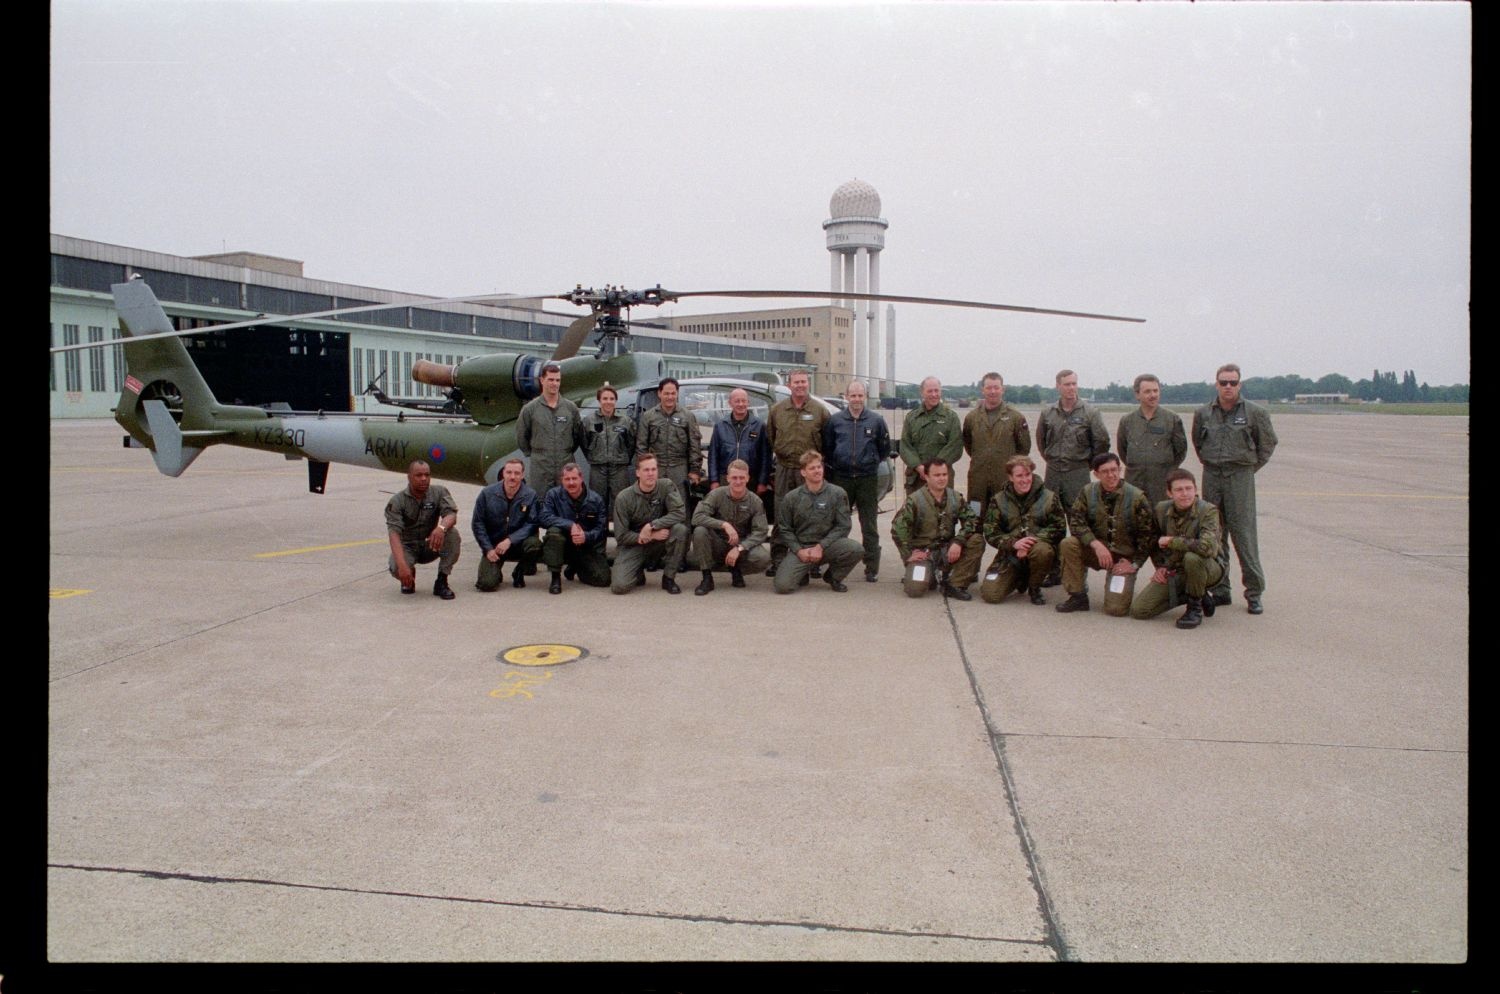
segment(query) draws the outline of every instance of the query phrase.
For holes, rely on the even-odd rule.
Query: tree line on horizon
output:
[[[1426,402],[1467,403],[1471,397],[1468,383],[1433,387],[1425,382],[1419,384],[1413,370],[1407,370],[1398,378],[1394,371],[1382,372],[1376,368],[1371,378],[1355,381],[1341,374],[1331,373],[1315,380],[1292,374],[1270,377],[1250,377],[1243,380],[1242,397],[1257,401],[1288,401],[1298,394],[1328,393],[1349,395],[1350,400],[1419,403]],[[1215,386],[1209,381],[1162,385],[1162,404],[1199,406],[1216,398]],[[1007,384],[1005,401],[1018,405],[1054,403],[1058,395],[1054,386]],[[1132,384],[1112,381],[1106,388],[1080,387],[1079,394],[1085,400],[1108,403],[1134,403]],[[976,399],[980,396],[980,382],[969,384],[944,384],[944,397],[953,400]],[[920,388],[914,384],[898,385],[897,396],[903,399],[920,400]]]

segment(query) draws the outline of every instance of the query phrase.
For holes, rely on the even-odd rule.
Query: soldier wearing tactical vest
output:
[[[1020,410],[1004,401],[1005,385],[1000,372],[989,372],[981,379],[981,402],[964,417],[961,431],[964,449],[970,457],[967,493],[970,500],[979,502],[981,521],[987,513],[993,498],[1008,483],[1007,468],[1011,457],[1028,455],[1031,450],[1031,433],[1026,417]]]
[[[1259,560],[1254,476],[1270,460],[1278,441],[1268,412],[1258,405],[1240,399],[1242,373],[1236,364],[1225,364],[1216,373],[1218,400],[1195,411],[1192,428],[1192,442],[1203,467],[1203,498],[1218,507],[1239,559],[1248,612],[1257,615],[1263,613],[1262,598],[1266,579]],[[1218,558],[1225,571],[1212,590],[1216,605],[1230,604],[1230,591],[1228,542],[1222,543]]]
[[[1181,419],[1175,413],[1160,405],[1161,385],[1157,377],[1151,374],[1141,374],[1134,379],[1134,393],[1139,403],[1138,409],[1123,416],[1118,425],[1116,435],[1116,452],[1126,467],[1125,480],[1143,490],[1153,505],[1170,497],[1167,491],[1167,474],[1180,466],[1187,453],[1186,433]]]
[[[516,423],[517,447],[531,460],[527,481],[536,492],[544,494],[557,484],[562,465],[572,460],[573,454],[583,443],[581,415],[576,404],[560,394],[561,365],[550,361],[541,368],[541,394],[522,407]]]
[[[1168,472],[1167,483],[1171,497],[1157,504],[1154,512],[1159,536],[1152,554],[1156,569],[1149,583],[1136,596],[1131,606],[1131,616],[1140,620],[1154,617],[1179,604],[1187,604],[1184,613],[1176,622],[1176,628],[1187,629],[1197,628],[1205,615],[1212,616],[1216,606],[1209,590],[1224,572],[1218,558],[1222,542],[1220,519],[1217,508],[1198,497],[1196,483],[1191,472],[1179,468]]]
[[[967,602],[973,598],[967,589],[977,575],[984,545],[976,510],[961,494],[948,486],[951,468],[945,459],[934,458],[922,465],[922,486],[908,497],[892,521],[891,534],[906,567],[902,588],[909,597],[920,597],[937,585],[938,573],[947,573],[941,587],[944,597]]]
[[[1057,550],[1066,533],[1066,515],[1059,498],[1034,476],[1035,464],[1027,455],[1016,455],[1006,463],[1008,482],[995,497],[983,521],[983,532],[986,542],[998,550],[980,585],[980,595],[987,603],[999,603],[1012,591],[1025,588],[1033,605],[1046,604],[1040,585],[1056,563]]]
[[[1125,481],[1118,457],[1108,451],[1093,460],[1093,470],[1097,480],[1085,487],[1067,512],[1071,535],[1060,543],[1063,585],[1069,597],[1055,608],[1063,613],[1090,610],[1086,584],[1086,569],[1099,569],[1107,572],[1104,612],[1115,617],[1128,615],[1137,572],[1150,556],[1156,536],[1153,509],[1142,491]]]

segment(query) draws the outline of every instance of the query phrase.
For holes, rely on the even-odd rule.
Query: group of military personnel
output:
[[[1248,611],[1260,615],[1265,581],[1257,550],[1254,473],[1270,459],[1277,441],[1267,411],[1240,398],[1240,369],[1229,363],[1216,372],[1218,399],[1195,412],[1190,437],[1204,468],[1202,495],[1192,473],[1181,468],[1189,442],[1180,417],[1160,405],[1160,380],[1146,373],[1133,382],[1139,407],[1120,419],[1113,452],[1099,412],[1078,397],[1077,375],[1069,369],[1057,374],[1058,401],[1040,413],[1035,439],[1047,471],[1038,483],[1028,419],[1004,399],[1005,383],[998,372],[982,377],[980,403],[962,420],[945,402],[936,376],[921,383],[922,407],[906,417],[899,446],[907,491],[890,529],[903,563],[903,588],[913,597],[938,589],[951,600],[970,601],[986,545],[997,551],[980,581],[980,597],[993,604],[1022,589],[1033,604],[1046,604],[1043,588],[1061,583],[1067,596],[1056,611],[1088,611],[1087,570],[1105,572],[1104,612],[1147,619],[1183,604],[1177,627],[1191,628],[1230,600],[1227,533],[1239,557]],[[867,581],[877,582],[881,563],[878,509],[880,467],[892,454],[885,418],[868,408],[866,386],[852,381],[836,414],[811,399],[808,373],[789,375],[790,396],[756,418],[744,389],[729,394],[730,416],[716,423],[708,443],[706,473],[696,419],[678,406],[679,382],[670,376],[658,384],[659,404],[634,421],[616,411],[618,393],[607,384],[596,393],[599,409],[585,417],[561,392],[561,368],[549,363],[541,372],[541,394],[523,406],[517,425],[518,448],[531,460],[511,459],[476,501],[470,525],[482,554],[475,587],[495,591],[508,561],[515,588],[545,563],[551,594],[562,593],[564,577],[626,594],[660,569],[662,589],[680,594],[676,576],[689,566],[702,572],[695,595],[712,593],[715,572],[729,572],[734,587],[744,587],[746,573],[765,572],[782,595],[820,578],[836,592],[861,564]],[[419,460],[408,469],[408,488],[386,506],[392,572],[407,594],[415,591],[414,565],[440,560],[434,595],[453,599],[447,579],[459,554],[455,503]],[[953,487],[953,465],[969,454],[968,499]],[[606,530],[612,522],[616,546],[613,563],[606,556]],[[1136,577],[1149,558],[1156,566],[1139,592]],[[774,494],[774,532],[761,497]],[[588,458],[589,481],[572,455],[578,449]],[[859,514],[861,541],[850,538],[853,513]],[[539,496],[526,480],[554,483]]]

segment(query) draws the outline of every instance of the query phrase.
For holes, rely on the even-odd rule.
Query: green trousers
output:
[[[1241,567],[1241,579],[1246,594],[1260,595],[1266,587],[1265,576],[1259,559],[1254,471],[1248,467],[1225,469],[1205,466],[1203,474],[1203,499],[1219,508],[1223,519],[1225,538],[1218,558],[1224,573],[1213,585],[1213,593],[1228,596],[1231,588],[1229,573],[1229,547],[1231,539]]]
[[[1001,554],[992,561],[981,582],[979,595],[986,603],[999,603],[1013,591],[1038,587],[1057,561],[1057,551],[1050,543],[1039,540],[1031,548],[1027,556],[1023,558]]]
[[[878,526],[878,499],[879,481],[877,476],[850,478],[830,475],[829,481],[845,490],[848,495],[852,510],[858,513],[863,551],[864,572],[868,575],[878,574],[881,555],[880,536]]]
[[[1184,556],[1184,568],[1182,574],[1169,579],[1168,583],[1147,582],[1131,603],[1130,614],[1135,619],[1149,619],[1185,602],[1182,596],[1195,599],[1202,598],[1223,574],[1223,568],[1216,559],[1207,559],[1188,551]]]

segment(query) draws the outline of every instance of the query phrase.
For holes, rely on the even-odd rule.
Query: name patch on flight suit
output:
[[[804,413],[799,416],[799,420],[806,421],[813,420],[813,415],[810,413]]]

